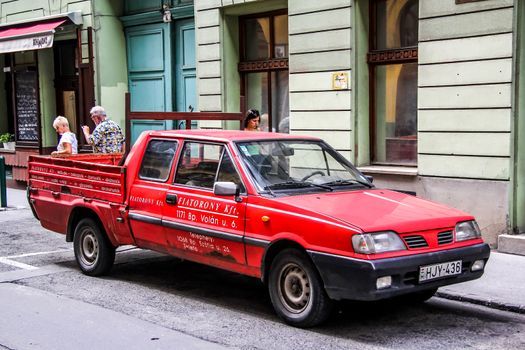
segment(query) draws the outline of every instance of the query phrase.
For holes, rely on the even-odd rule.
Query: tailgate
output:
[[[44,189],[59,193],[65,193],[90,198],[119,203],[124,203],[125,197],[125,167],[115,165],[122,155],[80,155],[66,158],[58,158],[46,156],[30,156],[28,166],[28,184],[31,189]]]

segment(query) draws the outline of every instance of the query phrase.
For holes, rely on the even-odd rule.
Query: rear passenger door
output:
[[[244,193],[244,188],[229,152],[224,144],[212,143],[197,141],[186,141],[183,145],[172,184],[166,194],[166,204],[164,208],[163,222],[166,232],[167,244],[173,254],[211,265],[232,270],[238,270],[239,266],[246,263],[243,240],[246,200],[236,201],[234,196],[215,196],[213,192],[213,186],[216,181],[229,181],[237,183]]]
[[[171,172],[177,150],[178,142],[174,140],[153,139],[148,142],[137,176],[130,190],[129,201],[129,221],[136,241],[138,246],[159,251],[167,251],[166,246],[166,238],[165,231],[162,225],[162,215],[163,209],[166,203],[166,193],[168,192],[173,175]]]

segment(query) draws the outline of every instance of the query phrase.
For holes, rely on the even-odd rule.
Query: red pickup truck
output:
[[[455,209],[399,192],[377,188],[347,160],[322,140],[311,137],[260,132],[187,130],[144,132],[124,160],[118,155],[81,155],[64,158],[31,155],[29,163],[28,197],[34,214],[45,228],[64,234],[67,242],[73,242],[76,261],[84,274],[95,276],[107,273],[113,265],[117,245],[134,245],[258,278],[267,285],[275,311],[287,323],[300,327],[316,326],[328,317],[334,300],[377,300],[409,294],[413,300],[427,300],[441,286],[481,278],[491,250],[483,241],[474,217]]]

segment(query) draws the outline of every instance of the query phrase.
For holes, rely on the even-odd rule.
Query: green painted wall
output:
[[[0,93],[0,134],[3,133],[7,132],[8,126],[8,122],[7,118],[9,117],[7,114],[7,97],[5,93]],[[0,87],[4,87],[5,85],[5,74],[1,68],[0,70]],[[4,55],[0,55],[0,62],[5,62],[4,59],[5,61]],[[3,69],[3,64],[1,66]]]
[[[224,100],[225,112],[236,112],[240,110],[240,102],[239,98],[233,98],[233,96],[240,96],[240,77],[236,65],[226,64],[224,66],[224,75],[222,91],[227,91],[223,96]],[[223,52],[224,62],[238,62],[239,56],[239,46],[238,41],[239,36],[238,25],[238,16],[225,16],[223,24]],[[225,128],[230,129],[239,129],[239,122],[229,121],[225,121]]]
[[[92,0],[95,34],[94,38],[95,54],[95,86],[96,103],[103,106],[106,110],[110,118],[116,122],[123,128],[125,127],[125,103],[124,105],[125,94],[128,90],[127,79],[127,72],[125,38],[123,28],[119,18],[123,13],[123,1],[119,0],[108,0],[104,1]]]
[[[353,33],[352,68],[353,74],[352,85],[353,99],[352,103],[353,107],[352,116],[353,120],[355,145],[354,146],[356,150],[354,158],[356,165],[365,165],[370,163],[370,147],[369,142],[370,138],[369,127],[369,77],[368,66],[366,60],[366,54],[368,51],[368,15],[369,11],[368,0],[358,0],[354,2],[354,8],[352,22],[354,24]]]
[[[38,50],[39,89],[40,95],[41,130],[43,147],[51,147],[57,145],[57,135],[52,125],[53,121],[56,116],[56,101],[54,85],[54,60],[53,49],[46,49],[42,50]]]

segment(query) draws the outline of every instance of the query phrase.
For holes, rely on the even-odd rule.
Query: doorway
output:
[[[66,41],[56,41],[54,47],[55,81],[56,105],[56,110],[57,114],[66,117],[69,122],[70,130],[77,135],[77,139],[82,140],[80,133],[79,112],[79,105],[78,101],[79,95],[79,80],[76,74],[77,70],[75,66],[76,40],[68,40]]]

